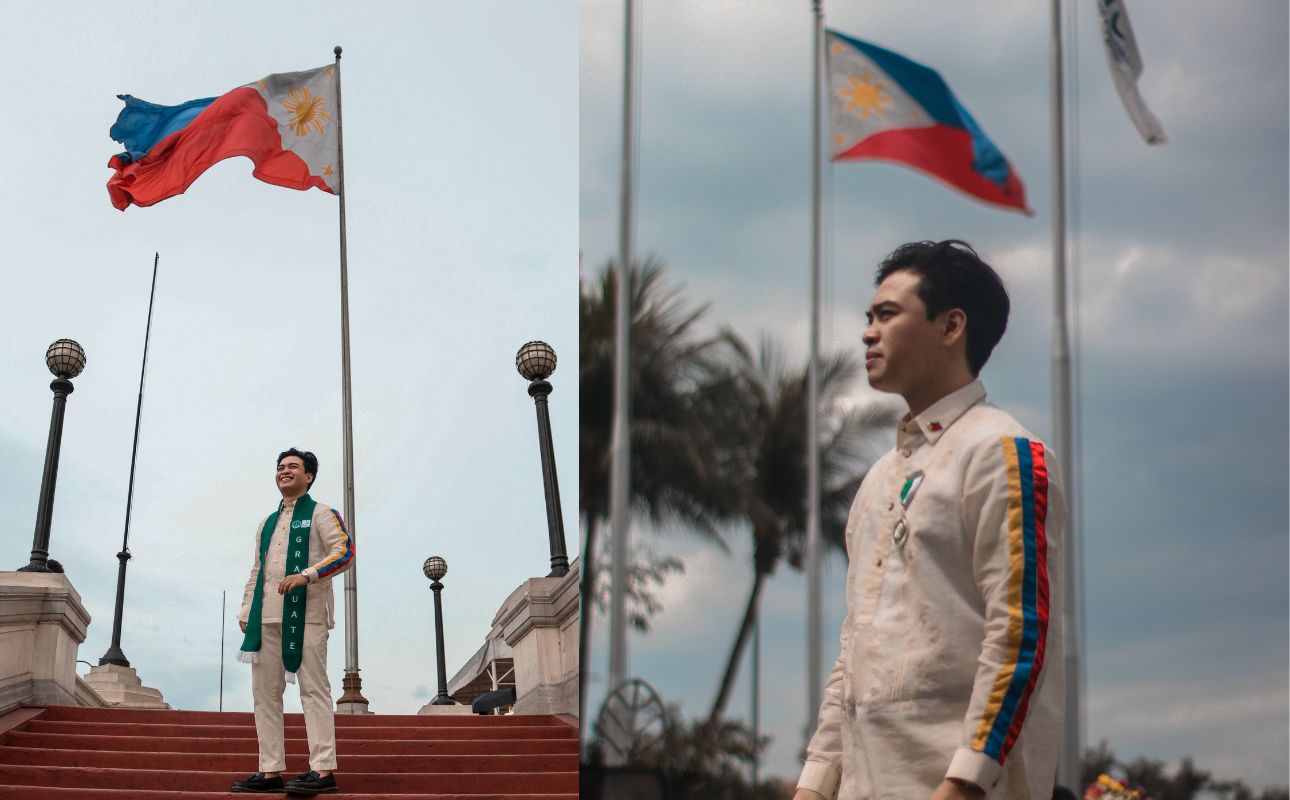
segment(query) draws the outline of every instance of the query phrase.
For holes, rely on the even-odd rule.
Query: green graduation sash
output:
[[[284,595],[282,626],[282,658],[288,681],[294,683],[294,678],[302,659],[307,585],[297,587]],[[260,549],[260,566],[239,660],[252,663],[256,663],[261,644],[261,624],[266,556],[282,507],[281,502],[278,510],[268,517],[261,532]],[[309,566],[309,544],[312,517],[316,502],[306,493],[296,500],[288,533],[285,569],[286,576],[297,574]]]

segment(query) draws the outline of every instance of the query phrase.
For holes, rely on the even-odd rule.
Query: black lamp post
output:
[[[530,382],[528,392],[535,402],[539,432],[539,440],[546,504],[550,552],[551,571],[548,577],[563,577],[569,570],[552,439],[547,398],[554,389],[546,379],[556,370],[556,354],[549,344],[541,341],[530,341],[520,348],[516,357],[516,366],[519,373]]]
[[[431,701],[431,705],[454,705],[447,691],[441,596],[443,585],[440,581],[447,573],[447,562],[439,556],[431,556],[423,563],[423,572],[431,581],[431,588],[434,594],[437,669],[438,673],[438,690],[435,698]]]
[[[74,389],[70,379],[80,374],[86,365],[85,351],[75,340],[61,339],[51,344],[47,350],[46,361],[48,368],[56,376],[49,386],[54,394],[53,408],[30,562],[18,571],[49,572],[48,553],[56,482],[66,398]]]

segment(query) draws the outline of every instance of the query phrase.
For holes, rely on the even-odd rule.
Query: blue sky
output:
[[[78,339],[89,356],[68,403],[51,547],[94,618],[78,657],[96,663],[109,644],[153,252],[161,254],[131,531],[123,649],[142,679],[178,708],[213,709],[218,705],[221,590],[229,591],[225,709],[250,709],[249,670],[232,659],[241,637],[232,636],[260,519],[275,507],[274,458],[289,445],[312,449],[321,460],[314,498],[342,508],[337,199],[320,191],[294,192],[254,180],[247,159],[230,159],[210,169],[184,194],[149,208],[113,209],[107,196],[108,158],[123,149],[107,136],[125,93],[165,105],[217,95],[272,73],[322,67],[342,44],[352,352],[360,657],[365,695],[378,713],[413,713],[435,693],[432,598],[420,564],[433,553],[445,557],[445,642],[450,673],[482,645],[495,611],[518,583],[550,570],[534,408],[513,359],[524,342],[544,338],[559,354],[551,405],[558,469],[576,476],[577,52],[578,9],[569,1],[535,8],[500,2],[383,4],[379,13],[345,3],[281,3],[244,10],[198,3],[50,3],[9,8],[0,59],[6,115],[0,126],[9,189],[0,200],[0,370],[4,401],[0,422],[0,502],[7,511],[6,570],[27,563],[52,400],[43,352],[58,337]],[[331,638],[329,668],[338,697],[344,660],[341,581],[336,581],[337,625]],[[577,553],[575,488],[565,477],[568,550]]]
[[[1140,140],[1111,85],[1092,2],[1078,4],[1072,47],[1071,263],[1082,384],[1080,528],[1085,543],[1086,741],[1106,739],[1121,757],[1193,758],[1218,775],[1263,785],[1287,780],[1287,395],[1287,9],[1282,3],[1215,4],[1136,1],[1128,4],[1145,66],[1140,89],[1171,140],[1153,149]],[[731,2],[645,4],[641,25],[638,253],[660,255],[694,304],[710,303],[709,324],[729,323],[750,339],[769,332],[805,359],[808,314],[810,5]],[[1041,436],[1051,436],[1051,208],[1047,5],[1018,1],[981,5],[826,3],[826,24],[935,67],[1023,177],[1034,218],[985,207],[909,169],[878,163],[843,164],[826,170],[824,345],[831,349],[857,346],[875,264],[898,243],[918,239],[967,238],[1002,272],[1014,299],[1009,332],[982,375],[993,399]],[[636,528],[637,543],[684,559],[687,572],[667,583],[653,633],[630,637],[631,668],[691,716],[707,713],[752,575],[746,531],[731,530],[729,555],[705,547],[681,530]],[[584,0],[581,19],[580,230],[584,277],[616,255],[622,37],[622,3]],[[805,723],[805,580],[787,569],[773,576],[764,593],[762,720],[774,738],[765,772],[795,777]],[[828,567],[825,661],[836,653],[844,562],[835,556]],[[597,617],[590,709],[605,692],[605,622]],[[730,713],[747,717],[751,690],[745,663]],[[856,402],[873,400],[873,392],[858,385]]]

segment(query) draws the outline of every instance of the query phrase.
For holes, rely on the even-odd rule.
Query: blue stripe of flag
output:
[[[188,125],[217,98],[213,97],[189,101],[176,106],[164,106],[137,99],[129,95],[117,95],[126,104],[110,130],[110,138],[126,146],[126,153],[121,157],[125,164],[141,159],[161,140]]]

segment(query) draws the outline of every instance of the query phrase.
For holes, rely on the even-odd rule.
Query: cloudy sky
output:
[[[79,657],[95,664],[109,645],[153,253],[161,254],[134,500],[123,648],[144,681],[181,709],[217,708],[222,590],[229,591],[225,709],[250,709],[249,669],[234,661],[236,622],[259,521],[275,507],[274,458],[289,445],[313,450],[321,460],[314,498],[342,508],[342,472],[337,198],[319,191],[295,192],[254,180],[247,159],[230,159],[209,170],[182,196],[121,213],[109,204],[107,160],[123,148],[107,136],[125,93],[164,105],[217,95],[270,74],[323,66],[342,44],[353,382],[360,656],[365,695],[378,713],[413,713],[435,693],[432,601],[420,564],[432,553],[446,557],[445,638],[450,673],[480,647],[498,606],[520,582],[550,570],[534,407],[513,360],[523,342],[544,338],[560,356],[550,403],[571,553],[576,553],[576,349],[578,8],[570,2],[531,6],[501,2],[385,4],[380,13],[339,2],[279,3],[242,14],[234,7],[194,3],[50,3],[8,7],[0,61],[7,190],[0,201],[0,385],[0,458],[6,570],[28,562],[51,404],[44,349],[62,336],[79,340],[89,358],[68,402],[51,546],[94,619]],[[330,641],[330,674],[338,696],[344,661],[341,581],[336,581],[337,624]]]
[[[1279,785],[1287,780],[1287,10],[1283,2],[1215,3],[1135,0],[1128,4],[1145,67],[1140,89],[1171,139],[1163,148],[1143,144],[1111,85],[1092,2],[1080,3],[1066,44],[1072,51],[1071,261],[1082,381],[1082,498],[1077,512],[1084,541],[1087,742],[1106,739],[1119,756],[1176,760],[1187,754],[1220,776]],[[728,322],[750,339],[769,332],[805,358],[808,308],[811,17],[808,2],[645,3],[641,25],[638,253],[659,255],[695,304],[710,302],[709,324]],[[829,348],[856,348],[875,264],[898,243],[916,239],[966,238],[1001,271],[1013,294],[1009,333],[983,374],[992,398],[1042,437],[1051,436],[1051,200],[1047,5],[1020,1],[981,4],[829,2],[825,24],[936,67],[1022,176],[1034,217],[988,208],[908,169],[868,161],[826,169],[824,344]],[[630,638],[631,668],[691,716],[707,713],[752,575],[746,531],[730,530],[730,555],[699,545],[684,532],[640,529],[635,541],[685,559],[686,573],[667,584],[653,633]],[[580,240],[586,276],[616,254],[623,3],[586,0],[581,4]],[[794,777],[806,722],[803,577],[787,570],[773,577],[764,596],[762,719],[774,739],[765,773]],[[845,563],[835,555],[827,566],[826,663],[835,655]],[[606,689],[605,622],[597,619],[590,708],[595,710]],[[751,689],[745,664],[730,713],[747,717]]]

